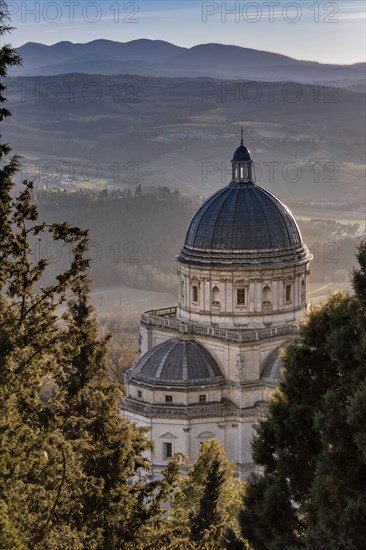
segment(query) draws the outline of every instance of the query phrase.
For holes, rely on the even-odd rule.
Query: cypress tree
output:
[[[358,252],[359,268],[353,272],[354,295],[339,293],[331,296],[323,306],[311,312],[306,323],[302,326],[298,340],[287,347],[283,357],[283,370],[279,388],[270,402],[268,416],[261,422],[253,443],[254,460],[264,468],[264,474],[252,476],[247,485],[241,519],[242,535],[247,538],[255,550],[288,548],[363,549],[366,538],[366,431],[365,427],[366,391],[366,242],[362,242]]]
[[[181,480],[173,499],[168,524],[172,534],[168,548],[187,548],[212,550],[225,548],[228,541],[234,533],[238,537],[239,533],[237,517],[244,485],[234,476],[235,466],[228,461],[222,445],[215,440],[211,440],[201,445],[199,457],[193,466],[189,467],[188,476]],[[244,542],[241,548],[245,548]]]
[[[79,532],[84,532],[84,543],[87,547],[104,548],[110,550],[121,548],[142,548],[151,531],[157,530],[163,519],[162,505],[168,498],[173,478],[168,484],[166,480],[146,482],[146,477],[151,469],[145,453],[152,447],[145,436],[145,430],[137,428],[120,416],[118,404],[123,398],[121,386],[110,378],[108,371],[107,356],[108,339],[98,340],[98,328],[93,309],[89,303],[90,282],[84,274],[73,287],[73,295],[64,318],[67,328],[64,338],[56,379],[58,390],[49,404],[65,440],[69,442],[78,461],[81,477],[76,489],[79,495],[65,515]]]
[[[20,168],[20,161],[7,144],[0,144],[0,495],[0,541],[6,550],[17,548],[93,549],[100,548],[144,548],[144,538],[152,531],[158,531],[163,518],[161,506],[168,498],[173,477],[148,483],[142,474],[150,468],[144,454],[150,446],[142,432],[119,416],[118,401],[122,398],[121,387],[110,381],[107,374],[106,353],[107,340],[98,340],[96,317],[89,303],[90,284],[87,277],[88,263],[88,232],[65,223],[39,224],[37,209],[32,201],[33,183],[28,181],[22,183],[19,190],[14,181],[14,176]],[[68,267],[56,276],[53,284],[41,285],[48,266],[47,259],[35,257],[34,242],[50,239],[61,247],[69,248],[70,258]],[[6,77],[8,68],[20,64],[20,59],[8,44],[0,49],[0,76]],[[54,393],[48,402],[42,401],[40,394],[45,377],[54,382]],[[8,32],[6,4],[0,0],[0,36]],[[5,87],[0,84],[0,121],[11,114],[3,107]],[[60,306],[67,307],[61,319]]]
[[[191,539],[197,543],[201,541],[206,531],[220,523],[219,501],[222,490],[222,487],[225,482],[225,472],[222,468],[218,459],[214,458],[209,467],[203,493],[199,501],[198,510],[189,514]]]
[[[49,430],[47,419],[47,409],[40,399],[39,393],[44,377],[53,373],[57,365],[56,359],[62,335],[62,329],[58,323],[57,308],[64,303],[67,290],[82,268],[76,249],[84,233],[63,223],[47,226],[37,222],[37,210],[31,200],[33,184],[26,180],[18,189],[13,178],[20,168],[20,158],[11,154],[11,147],[1,140],[0,150],[0,386],[0,500],[4,519],[1,529],[6,531],[5,524],[11,525],[21,544],[31,548],[35,538],[46,526],[60,482],[63,466],[59,450],[55,451],[55,437]],[[34,257],[33,242],[41,239],[48,234],[57,244],[70,246],[71,261],[68,269],[57,277],[53,284],[42,287],[42,278],[47,266],[46,259]],[[20,64],[20,58],[6,43],[0,49],[0,76],[5,77],[9,68]],[[0,37],[10,31],[6,3],[0,0]],[[5,85],[0,83],[0,120],[2,124],[11,113],[5,107]]]

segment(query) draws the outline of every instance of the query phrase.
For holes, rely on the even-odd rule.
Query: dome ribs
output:
[[[129,372],[129,380],[140,380],[145,383],[155,384],[170,383],[173,385],[187,386],[199,381],[206,385],[221,382],[224,378],[217,362],[208,350],[201,344],[193,340],[188,340],[177,338],[173,338],[159,344],[146,353]]]

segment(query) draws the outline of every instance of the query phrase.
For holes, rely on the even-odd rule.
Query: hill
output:
[[[365,73],[365,63],[360,63],[348,66],[323,64],[295,59],[274,53],[229,45],[217,44],[203,44],[188,48],[179,47],[167,42],[156,40],[139,39],[124,43],[107,40],[96,40],[85,44],[68,42],[62,42],[49,46],[37,43],[27,43],[17,49],[23,60],[23,66],[11,72],[15,76],[56,75],[74,72],[113,75],[130,73],[146,76],[187,77],[204,76],[216,78],[266,80],[275,81],[294,80],[300,82],[326,82],[351,81],[355,83],[362,83]]]
[[[48,173],[56,173],[63,180],[70,178],[68,166],[74,166],[76,185],[85,184],[102,187],[106,186],[135,188],[139,182],[143,188],[162,186],[179,189],[182,193],[208,195],[225,183],[230,175],[230,156],[238,144],[239,125],[243,125],[246,141],[262,174],[260,182],[293,206],[297,206],[302,199],[324,203],[331,218],[336,217],[329,202],[341,201],[347,217],[355,206],[360,210],[364,196],[364,137],[365,119],[364,108],[365,94],[342,89],[284,82],[272,87],[269,82],[219,81],[213,79],[165,78],[71,74],[52,77],[21,77],[8,80],[8,105],[14,115],[1,130],[5,140],[13,144],[14,150],[25,157],[28,167],[25,174],[42,184]],[[293,180],[286,168],[292,163],[298,163],[302,178]],[[312,208],[312,213],[304,207],[299,212],[310,217],[323,217]],[[268,163],[276,165],[274,182],[270,177]],[[89,163],[98,163],[98,168],[89,167]],[[233,85],[238,92],[232,95]]]

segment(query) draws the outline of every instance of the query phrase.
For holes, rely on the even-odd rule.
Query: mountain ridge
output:
[[[98,39],[85,43],[75,43],[68,41],[59,42],[49,46],[35,42],[29,42],[16,49],[23,59],[23,66],[12,70],[11,76],[49,76],[72,72],[114,75],[132,71],[143,76],[193,77],[200,76],[231,79],[233,78],[266,80],[271,81],[296,80],[300,82],[320,82],[344,80],[360,81],[364,79],[366,63],[358,63],[348,65],[324,64],[314,61],[299,60],[282,54],[227,44],[213,43],[198,44],[190,48],[181,47],[162,40],[139,39],[126,42],[119,42],[106,39]]]

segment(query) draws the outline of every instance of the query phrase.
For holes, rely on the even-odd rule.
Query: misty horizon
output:
[[[349,63],[332,63],[309,59],[299,58],[281,53],[277,51],[243,46],[236,44],[224,42],[207,42],[197,43],[192,46],[188,47],[172,42],[158,38],[153,39],[142,37],[126,41],[111,40],[107,38],[102,37],[84,42],[75,42],[68,40],[63,40],[49,44],[43,43],[45,42],[32,41],[27,42],[15,48],[18,49],[31,45],[38,45],[45,46],[49,48],[65,44],[77,46],[83,46],[96,43],[97,42],[107,42],[117,44],[125,45],[140,42],[148,42],[168,44],[184,50],[192,50],[201,46],[213,46],[217,45],[226,47],[232,47],[241,49],[251,51],[275,54],[282,57],[297,61],[322,65],[346,66],[361,65],[366,63],[366,61],[357,61]]]

